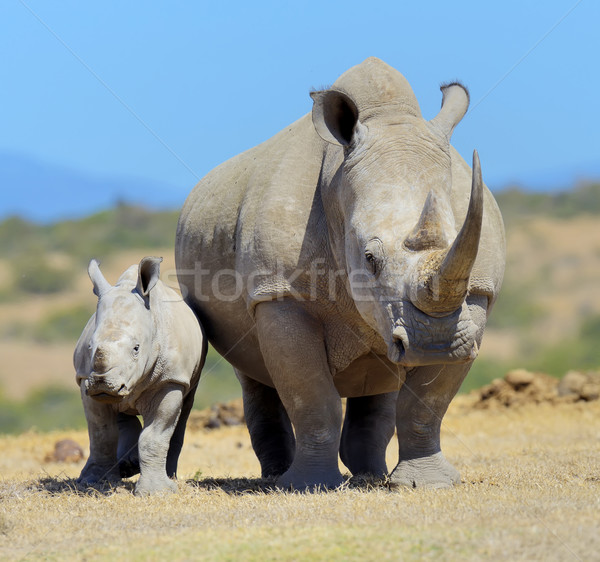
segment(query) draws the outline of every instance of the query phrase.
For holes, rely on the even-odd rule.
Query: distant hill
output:
[[[558,191],[553,193],[528,191],[518,187],[510,188],[494,193],[496,199],[502,212],[506,225],[510,224],[514,221],[530,216],[534,216],[550,218],[569,218],[581,214],[600,214],[600,181],[582,183],[570,190]]]
[[[59,252],[86,263],[92,257],[100,258],[113,252],[132,248],[143,249],[174,247],[175,233],[179,211],[154,211],[143,207],[124,204],[119,204],[111,208],[77,220],[67,220],[49,224],[40,224],[17,217],[11,217],[0,222],[0,251],[3,257],[13,259]]]
[[[35,158],[14,152],[0,151],[0,221],[11,216],[18,216],[25,220],[46,224],[85,217],[102,209],[112,208],[119,203],[131,206],[141,206],[151,209],[180,209],[194,185],[176,185],[146,179],[108,176],[104,177],[58,165],[43,162]],[[523,212],[548,213],[552,216],[566,216],[585,210],[590,201],[594,206],[592,212],[597,212],[600,200],[597,183],[587,181],[574,190],[557,190],[558,184],[568,185],[576,175],[571,169],[535,175],[530,174],[523,184],[534,188],[520,187],[493,190],[509,220],[516,216],[522,216]],[[585,177],[595,177],[600,175],[600,165],[585,167]]]
[[[180,208],[192,187],[191,185],[179,186],[138,178],[116,177],[102,177],[53,164],[48,164],[24,155],[8,152],[0,152],[0,219],[15,215],[33,221],[45,223],[88,215],[100,209],[112,207],[119,202],[142,205],[152,208]]]

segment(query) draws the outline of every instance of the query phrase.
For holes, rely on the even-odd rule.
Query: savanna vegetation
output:
[[[145,255],[156,254],[164,256],[163,280],[176,287],[172,254],[178,211],[157,212],[121,204],[114,208],[80,219],[40,225],[15,217],[0,222],[0,409],[0,432],[19,432],[31,427],[45,429],[84,426],[79,396],[73,381],[71,354],[76,340],[96,304],[85,270],[90,257],[98,258],[112,283],[124,269]],[[512,188],[496,194],[507,226],[508,255],[505,282],[487,330],[481,354],[464,384],[462,391],[480,387],[514,367],[523,367],[560,376],[570,369],[592,369],[600,367],[600,300],[597,293],[600,280],[600,238],[596,236],[600,202],[600,184],[589,183],[559,194],[531,193]],[[239,395],[239,387],[228,364],[211,349],[196,401],[198,407]]]

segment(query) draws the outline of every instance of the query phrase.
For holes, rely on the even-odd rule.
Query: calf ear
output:
[[[99,298],[111,287],[110,283],[105,279],[99,268],[99,263],[96,259],[92,259],[89,264],[88,269],[88,274],[93,284],[93,291],[95,295]]]
[[[160,276],[160,264],[164,259],[161,257],[145,257],[139,262],[138,277],[136,289],[143,297],[147,297],[154,286],[155,286]]]
[[[327,142],[338,145],[346,146],[350,144],[356,128],[359,123],[358,114],[358,109],[354,101],[350,97],[343,93],[335,90],[325,90],[323,91],[315,91],[310,94],[313,101],[312,119],[315,128],[320,137]]]
[[[469,94],[467,88],[458,82],[442,85],[440,89],[443,95],[441,109],[437,116],[429,122],[442,131],[442,132],[449,140],[455,127],[461,120],[464,116],[469,106]]]

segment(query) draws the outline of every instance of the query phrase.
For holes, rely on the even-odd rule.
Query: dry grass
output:
[[[472,410],[469,397],[460,397],[451,407],[444,424],[443,444],[446,454],[462,472],[463,484],[450,490],[407,490],[394,493],[376,482],[350,483],[338,491],[307,494],[277,492],[257,477],[258,467],[243,426],[189,434],[181,457],[179,494],[142,499],[132,496],[133,482],[91,491],[78,490],[73,481],[82,465],[44,464],[43,459],[58,438],[69,437],[87,443],[84,433],[29,434],[0,439],[3,454],[0,463],[0,558],[10,560],[31,559],[230,560],[425,560],[595,560],[600,548],[597,517],[600,512],[600,403],[527,406],[518,409]],[[393,464],[395,448],[390,446],[389,464]]]

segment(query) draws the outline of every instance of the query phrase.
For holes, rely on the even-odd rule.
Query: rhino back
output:
[[[227,269],[236,270],[244,280],[250,279],[250,284],[243,287],[247,297],[247,306],[251,308],[255,301],[265,300],[288,289],[287,280],[294,271],[305,268],[310,270],[310,261],[327,251],[325,221],[318,188],[324,142],[315,134],[310,115],[306,115],[267,141],[218,167],[198,184],[186,202],[179,221],[176,243],[176,256],[178,271],[184,275],[199,267],[212,273]],[[206,275],[205,281],[210,284],[210,276]]]
[[[199,182],[186,201],[178,223],[175,253],[179,282],[186,301],[199,317],[208,338],[216,349],[238,368],[252,370],[258,378],[269,384],[270,379],[259,352],[252,314],[254,304],[283,294],[291,288],[287,280],[296,271],[305,267],[317,255],[327,253],[325,218],[317,188],[319,179],[324,143],[316,133],[309,113],[262,144],[231,159],[215,169]],[[296,279],[297,284],[302,283],[309,289],[309,283],[304,279]]]

